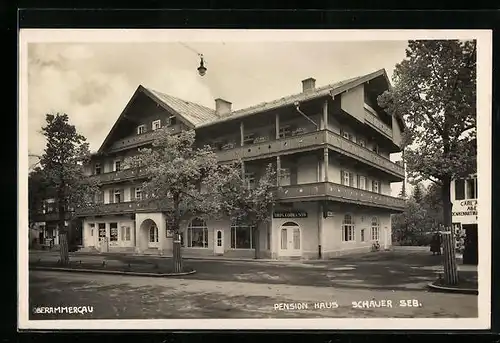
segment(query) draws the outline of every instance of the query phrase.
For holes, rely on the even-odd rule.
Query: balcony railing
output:
[[[140,177],[146,177],[146,168],[129,168],[131,169],[126,169],[118,171],[105,173],[101,174],[92,175],[91,177],[96,180],[101,184],[110,183],[114,183],[122,181],[126,181]]]
[[[219,161],[224,162],[240,159],[247,160],[273,156],[288,152],[295,152],[311,150],[327,145],[332,149],[342,154],[344,154],[394,175],[399,178],[404,178],[404,171],[403,167],[394,163],[388,159],[372,151],[344,138],[338,134],[328,130],[321,130],[284,138],[241,146],[237,146],[216,152],[218,157]],[[115,176],[110,175],[114,173],[107,173],[102,176],[102,182],[111,182]],[[148,133],[128,139],[133,140],[137,145],[140,137],[148,137]],[[147,141],[146,138],[141,138],[143,143]],[[121,180],[122,176],[116,176]],[[150,141],[153,138],[149,136]],[[108,176],[103,176],[107,174],[111,174]],[[133,175],[129,177],[137,177]]]
[[[109,149],[109,152],[115,152],[143,145],[147,143],[151,143],[154,139],[154,135],[155,131],[148,131],[148,132],[124,138],[113,143]],[[174,125],[169,128],[170,133],[173,134],[179,133],[181,129],[180,125]]]
[[[276,140],[244,146],[239,146],[232,149],[217,152],[218,159],[223,162],[240,159],[253,159],[276,155],[284,152],[291,151],[311,150],[319,147],[328,145],[332,149],[346,155],[375,167],[380,168],[400,178],[404,178],[404,171],[403,167],[372,151],[344,138],[338,134],[328,130],[322,130]]]
[[[164,210],[167,208],[164,206],[159,206],[158,202],[138,201],[130,201],[128,202],[115,203],[103,204],[97,204],[91,207],[81,208],[76,211],[77,216],[89,216],[117,214],[123,214],[141,212],[146,212],[150,211],[154,212]]]
[[[268,155],[273,155],[288,151],[293,151],[306,148],[311,149],[315,147],[319,147],[325,143],[324,135],[325,135],[324,131],[315,131],[306,134],[288,137],[280,139],[242,146],[237,146],[231,149],[217,151],[217,154],[219,161],[223,162],[240,159],[246,159],[259,158]]]
[[[52,212],[46,213],[37,213],[32,215],[32,219],[37,222],[57,221],[59,220],[59,213],[56,211]],[[70,215],[70,213],[66,213],[65,218],[67,219],[65,220],[69,219]]]
[[[280,191],[277,195],[277,198],[283,200],[304,200],[310,198],[311,200],[321,198],[328,200],[350,203],[354,203],[367,206],[394,209],[400,211],[404,209],[406,202],[402,199],[386,195],[346,186],[329,182],[321,182],[315,183],[298,185],[282,186]]]
[[[386,208],[401,211],[405,208],[405,202],[403,199],[359,189],[329,182],[314,183],[297,185],[282,186],[276,195],[277,200],[328,200],[346,203],[351,203],[373,207]],[[90,216],[134,213],[141,212],[155,212],[169,209],[167,205],[160,205],[156,202],[139,201],[137,202],[127,202],[108,204],[100,204],[86,208],[82,208],[77,211],[77,216]]]
[[[366,103],[364,106],[365,117],[365,122],[370,126],[374,128],[381,133],[392,139],[393,135],[392,134],[392,129],[378,118],[375,111],[369,106]]]
[[[336,133],[329,131],[328,134],[328,145],[334,150],[375,167],[380,168],[400,178],[404,178],[404,168],[401,166],[378,154],[370,150],[344,138]]]

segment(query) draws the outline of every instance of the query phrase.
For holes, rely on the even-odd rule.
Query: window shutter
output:
[[[361,188],[360,185],[360,175],[357,175],[357,187],[360,188]]]
[[[344,185],[345,184],[344,177],[344,173],[345,173],[342,169],[341,171],[341,184]]]
[[[109,203],[114,203],[114,191],[115,190],[111,189],[109,191]]]
[[[351,172],[349,172],[349,186],[351,186],[351,188],[354,184],[354,179],[353,175],[355,175]]]
[[[135,197],[135,187],[131,187],[130,190],[130,201],[132,201],[136,200]]]

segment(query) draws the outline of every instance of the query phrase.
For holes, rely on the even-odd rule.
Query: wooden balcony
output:
[[[111,172],[100,174],[90,176],[100,184],[115,183],[132,180],[137,178],[146,177],[146,172],[145,168],[132,168],[113,172]]]
[[[157,202],[137,201],[130,201],[128,202],[115,203],[103,204],[97,204],[93,206],[85,208],[81,208],[76,211],[76,215],[80,217],[85,216],[111,215],[118,214],[131,214],[139,212],[149,212],[147,211],[156,212],[162,210],[164,206],[160,207]]]
[[[391,139],[393,138],[392,129],[378,118],[376,113],[371,107],[366,104],[364,105],[364,109],[365,117],[364,115],[365,123],[367,124],[371,127],[373,128],[387,137]]]
[[[225,162],[238,159],[249,160],[274,156],[282,154],[312,150],[327,146],[331,149],[374,167],[385,171],[401,179],[404,179],[404,171],[403,167],[381,156],[374,152],[340,136],[340,135],[328,130],[321,130],[281,139],[243,146],[238,146],[232,149],[217,151],[218,161]]]
[[[327,200],[360,205],[389,209],[399,212],[404,210],[405,202],[403,199],[350,187],[329,182],[314,183],[297,185],[283,186],[276,193],[276,197],[277,201],[312,201]],[[110,204],[100,204],[90,207],[77,210],[77,216],[91,216],[125,214],[131,214],[139,212],[155,212],[167,210],[167,205],[159,206],[157,202],[137,201],[139,202],[126,202]]]
[[[328,130],[327,140],[328,145],[331,149],[374,167],[385,171],[403,180],[404,178],[404,168],[400,165],[395,163],[384,157],[341,136]]]
[[[155,131],[147,131],[149,132],[128,137],[117,141],[112,144],[108,151],[110,153],[129,149],[141,146],[153,142],[154,138]],[[178,124],[169,128],[170,134],[175,134],[180,132],[181,128]]]
[[[59,219],[59,213],[56,211],[48,213],[41,213],[33,214],[32,216],[32,220],[38,222],[43,222],[58,221]],[[66,212],[65,219],[69,221],[70,215],[71,214],[67,213]]]
[[[313,201],[322,200],[326,200],[357,204],[366,206],[384,208],[398,211],[403,211],[405,206],[405,201],[402,199],[386,195],[328,182],[315,183],[298,185],[282,186],[277,195],[277,199],[285,201],[303,201],[308,200]]]

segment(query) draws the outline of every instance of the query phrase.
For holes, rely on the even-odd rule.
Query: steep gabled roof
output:
[[[152,89],[145,88],[154,95],[159,102],[162,102],[191,123],[195,126],[195,127],[205,123],[217,120],[219,118],[216,114],[215,110],[198,104],[174,97],[170,95],[162,93]]]
[[[178,114],[181,119],[195,128],[206,127],[220,123],[283,107],[292,105],[296,102],[303,102],[327,96],[334,96],[364,83],[378,77],[383,76],[390,90],[391,84],[384,68],[374,72],[361,76],[345,80],[317,88],[310,92],[291,95],[272,101],[263,103],[246,108],[234,111],[221,117],[217,115],[215,110],[198,104],[193,102],[187,101],[140,85],[137,89],[117,120],[99,149],[98,153],[102,152],[115,130],[117,125],[124,116],[127,110],[139,93],[144,93],[161,106],[170,112]],[[404,129],[404,124],[400,118],[397,118],[401,125]]]
[[[382,76],[386,79],[389,88],[391,87],[385,69],[381,69],[369,74],[345,80],[325,86],[317,88],[310,92],[291,95],[272,101],[263,103],[250,107],[234,111],[227,115],[214,121],[207,122],[198,126],[199,127],[204,127],[224,122],[258,113],[275,109],[286,106],[292,105],[296,102],[300,102],[307,101],[323,97],[329,95],[336,95],[353,88],[377,77]]]

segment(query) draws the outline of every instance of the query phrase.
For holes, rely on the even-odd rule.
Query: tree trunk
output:
[[[255,257],[255,259],[260,259],[260,233],[258,226],[256,225],[252,231],[253,233],[253,238],[252,236],[253,241]]]
[[[443,257],[445,280],[452,285],[458,283],[457,275],[458,275],[456,258],[455,249],[455,237],[452,226],[452,206],[450,192],[451,181],[451,177],[444,177],[442,180],[442,189],[443,211],[443,221],[445,229],[450,231],[449,236],[450,243],[448,247],[444,246],[445,249],[448,249],[448,252],[444,251],[444,259]]]
[[[174,219],[174,229],[173,252],[172,258],[173,266],[173,273],[181,273],[183,270],[183,266],[181,252],[181,239],[179,231],[180,221],[180,208],[179,210],[180,197],[178,193],[173,195],[174,215],[173,213]]]
[[[174,236],[175,236],[173,242],[173,272],[176,273],[181,273],[183,270],[183,266],[181,252],[181,244],[180,235],[177,231]]]
[[[443,237],[442,241],[443,243],[444,265],[444,277],[446,285],[456,285],[458,282],[458,274],[455,255],[455,243],[451,231],[443,233]]]
[[[68,265],[69,263],[68,235],[68,232],[66,228],[65,221],[65,207],[63,202],[59,202],[58,211],[59,216],[58,221],[59,240],[60,256],[60,261],[61,265]]]

